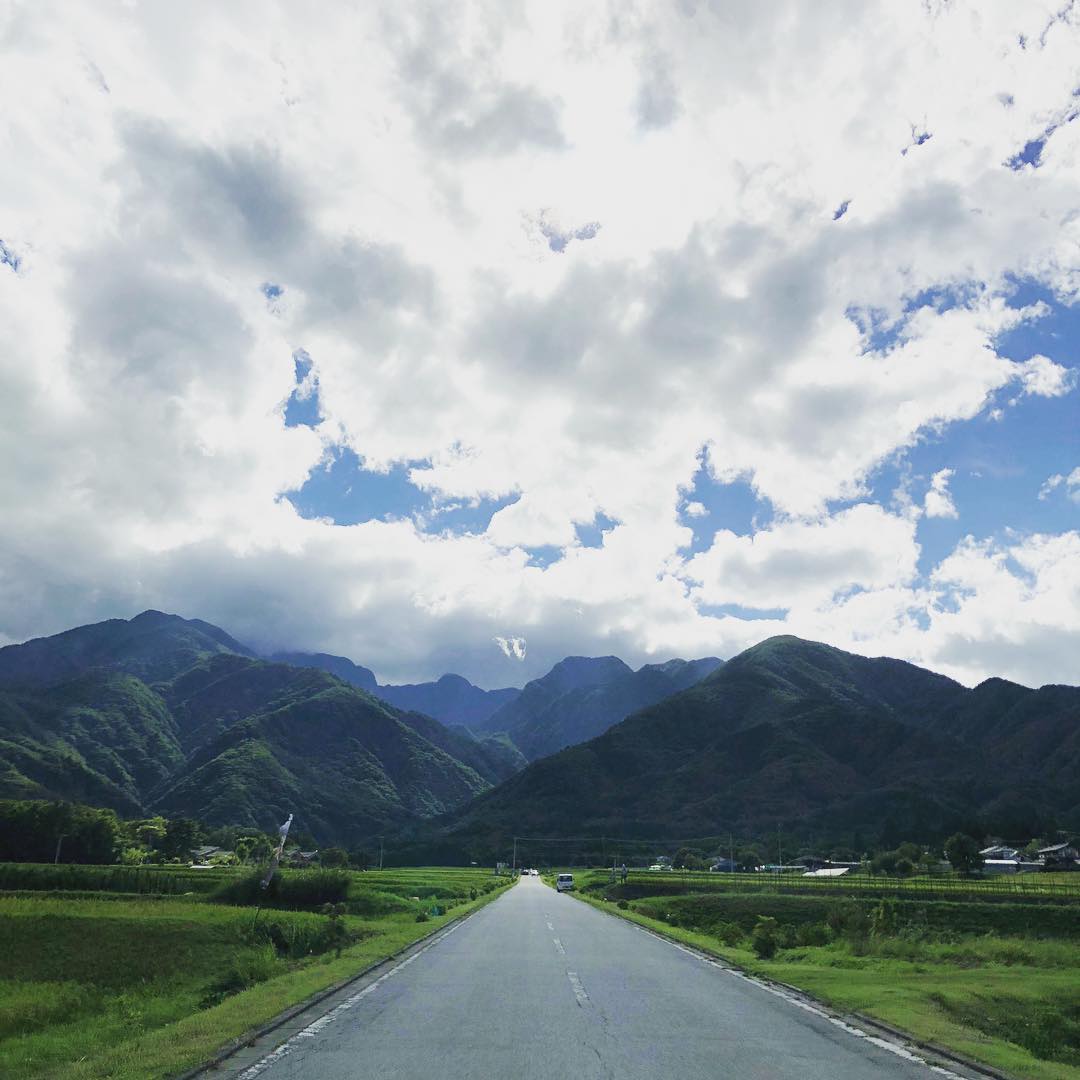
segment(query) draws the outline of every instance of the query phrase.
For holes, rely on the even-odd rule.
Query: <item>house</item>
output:
[[[1046,870],[1071,870],[1080,868],[1077,864],[1080,859],[1080,849],[1076,843],[1068,841],[1040,849],[1037,853]]]
[[[851,866],[830,866],[806,871],[802,876],[820,878],[832,878],[842,876],[850,872]]]
[[[737,870],[737,866],[731,858],[721,857],[715,860],[709,867],[710,871],[717,872],[733,872]]]
[[[983,849],[979,852],[985,862],[1004,860],[1014,861],[1020,858],[1019,850],[1005,845],[994,845]]]
[[[284,860],[288,865],[299,868],[310,867],[316,863],[318,856],[318,851],[316,850],[305,852],[295,848],[284,853]]]
[[[219,854],[224,853],[223,849],[219,847],[210,845],[206,845],[190,850],[191,858],[193,863],[204,863],[209,861],[212,856]]]

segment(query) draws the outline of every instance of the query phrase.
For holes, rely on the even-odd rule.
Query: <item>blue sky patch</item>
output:
[[[722,528],[741,536],[750,535],[769,524],[772,514],[770,503],[758,497],[749,483],[741,480],[730,483],[718,483],[709,473],[706,462],[707,456],[702,454],[702,463],[695,475],[691,487],[684,492],[680,508],[680,521],[694,531],[689,550],[691,556],[711,547],[715,533]]]
[[[598,548],[603,546],[604,535],[616,526],[618,522],[599,511],[592,522],[586,524],[578,523],[575,527],[579,543],[584,547]]]
[[[494,513],[519,499],[517,494],[498,498],[459,502],[438,502],[410,480],[410,470],[426,463],[418,461],[395,465],[384,473],[367,469],[359,455],[349,447],[335,446],[299,489],[284,495],[305,519],[326,519],[337,525],[352,525],[373,520],[413,520],[422,531],[432,534],[477,534],[486,529]]]
[[[306,350],[298,349],[293,354],[296,387],[287,401],[284,412],[284,422],[286,427],[304,426],[315,427],[321,422],[321,408],[317,375],[313,371],[313,362]]]
[[[733,603],[726,603],[718,605],[698,605],[698,610],[700,614],[710,617],[720,617],[727,616],[749,621],[772,620],[781,620],[786,617],[788,609],[784,608],[755,608]]]
[[[6,265],[14,272],[18,273],[21,263],[20,257],[13,251],[0,239],[0,265]]]
[[[981,414],[968,421],[951,424],[938,433],[924,434],[918,443],[879,467],[869,478],[873,500],[889,507],[893,491],[905,485],[911,498],[921,503],[933,474],[946,467],[954,471],[947,486],[958,513],[958,518],[922,518],[916,535],[922,548],[920,571],[926,574],[966,536],[1001,539],[1009,529],[1019,533],[1058,533],[1080,525],[1080,509],[1060,488],[1039,499],[1039,490],[1050,475],[1066,475],[1080,464],[1080,411],[1075,387],[1063,396],[1052,398],[1022,394],[1021,386],[1014,384],[1002,390]],[[995,344],[1001,355],[1022,362],[1039,353],[1074,371],[1080,371],[1076,342],[1080,340],[1080,308],[1061,305],[1045,288],[1030,282],[1019,282],[1009,302],[1012,307],[1025,307],[1042,300],[1051,310],[1045,317],[1023,323],[1002,334]]]

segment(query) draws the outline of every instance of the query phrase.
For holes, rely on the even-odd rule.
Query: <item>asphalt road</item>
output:
[[[362,990],[242,1074],[245,1080],[419,1080],[602,1078],[606,1080],[692,1080],[721,1077],[742,1080],[916,1080],[955,1075],[894,1051],[769,989],[547,887],[537,878],[529,878],[448,932],[403,965]]]

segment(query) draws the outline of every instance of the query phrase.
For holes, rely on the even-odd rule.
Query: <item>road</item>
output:
[[[920,1080],[956,1075],[891,1049],[768,988],[547,887],[537,878],[526,878],[495,901],[447,931],[390,974],[366,986],[256,1064],[244,1066],[243,1080],[418,1080],[533,1080],[570,1077],[610,1080],[692,1080],[722,1077],[743,1080]]]

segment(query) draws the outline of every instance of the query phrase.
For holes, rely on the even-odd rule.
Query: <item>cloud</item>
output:
[[[1075,502],[1080,502],[1080,466],[1067,475],[1061,474],[1056,474],[1049,477],[1040,488],[1038,495],[1039,500],[1045,500],[1057,489],[1064,487],[1066,495],[1069,499]]]
[[[494,640],[502,652],[506,657],[521,661],[525,660],[526,654],[526,640],[522,637],[512,637],[508,638],[496,636]]]
[[[920,574],[917,517],[878,505],[881,474],[975,421],[993,433],[1075,392],[1075,378],[1047,333],[1036,355],[1007,347],[1080,297],[1075,255],[1080,124],[1062,122],[1075,82],[1076,27],[1056,22],[1035,53],[1053,6],[750,7],[735,21],[714,5],[544,6],[471,2],[452,15],[436,4],[340,7],[317,21],[282,3],[80,13],[46,0],[27,8],[6,41],[2,154],[21,166],[6,182],[0,269],[0,637],[14,640],[152,606],[212,619],[252,643],[345,652],[389,679],[428,677],[453,668],[489,685],[532,676],[566,653],[619,653],[629,661],[735,651],[770,632],[791,631],[947,666],[967,679],[996,670],[1080,681],[1074,657],[1053,647],[1025,659],[1056,628],[1071,641],[1072,616],[1031,587],[1032,573],[1051,590],[1067,578],[1068,534],[980,536]],[[501,500],[484,531],[445,528],[434,510],[413,520],[342,525],[298,516],[287,496],[347,448],[370,469],[402,472],[435,506]],[[769,510],[770,525],[741,537],[722,498],[708,510],[684,504],[705,451],[717,485],[740,479]],[[917,470],[934,476],[925,511],[949,505],[944,451]],[[1051,123],[1036,169],[1002,164]],[[592,548],[578,534],[601,514],[617,524]],[[490,646],[510,626],[528,643],[528,655]],[[1018,604],[995,617],[994,599],[1013,588]],[[741,619],[734,606],[783,614]],[[981,424],[1010,398],[1002,424]],[[1048,559],[1030,572],[1017,559]]]
[[[947,468],[938,471],[932,477],[930,487],[926,494],[924,502],[924,514],[930,518],[957,518],[959,515],[951,494],[948,488],[949,482],[954,473],[952,469]]]

